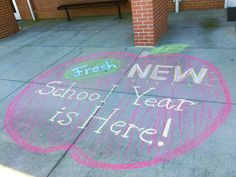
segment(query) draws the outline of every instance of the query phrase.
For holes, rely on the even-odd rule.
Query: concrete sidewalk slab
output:
[[[46,98],[34,96],[34,92],[40,89],[43,85],[32,84],[31,88],[32,94],[22,98],[24,100],[18,100],[17,116],[11,115],[13,121],[8,121],[3,119],[6,115],[6,111],[11,112],[9,105],[11,104],[16,95],[20,93],[25,87],[17,90],[16,92],[0,103],[1,108],[0,131],[0,141],[1,149],[0,160],[2,165],[10,167],[34,176],[47,176],[60,159],[62,158],[64,153],[77,138],[83,129],[76,128],[88,116],[89,112],[82,111],[92,109],[93,105],[102,105],[102,102],[98,101],[91,101],[87,100],[79,101],[75,104],[70,103],[70,100],[67,101],[62,99],[55,101],[53,96]],[[49,120],[56,112],[61,110],[60,102],[64,103],[67,102],[66,107],[66,111],[76,111],[80,112],[78,119],[77,119],[74,127],[70,126],[70,131],[68,131],[68,126],[62,131],[58,131],[57,124],[58,120],[50,121]],[[95,92],[100,94],[104,98],[109,93],[91,90],[90,91],[86,90],[90,94]],[[54,114],[44,116],[40,113],[48,113],[48,111]],[[45,122],[40,118],[45,117]],[[78,93],[84,90],[78,89]],[[61,139],[65,139],[64,143],[62,143]],[[40,106],[43,110],[39,111]],[[51,102],[48,106],[47,102]],[[51,125],[47,123],[51,121]],[[35,102],[32,102],[32,98]],[[21,114],[18,114],[20,110]],[[9,136],[10,133],[11,139]]]
[[[176,65],[180,63],[184,70],[191,66],[196,67],[197,72],[202,65],[197,62],[176,57],[169,59],[163,57],[137,58],[143,51],[150,54],[152,49],[137,48],[133,47],[133,34],[131,20],[131,16],[125,16],[120,20],[116,17],[90,17],[74,19],[69,23],[65,19],[40,21],[33,25],[29,25],[21,32],[0,42],[0,145],[0,165],[21,171],[32,176],[61,176],[98,177],[111,176],[138,177],[142,176],[153,177],[187,177],[191,176],[228,177],[234,177],[236,161],[236,144],[233,140],[235,135],[235,87],[233,73],[235,66],[235,41],[234,24],[226,22],[226,12],[222,10],[211,10],[213,11],[186,12],[170,15],[169,26],[169,31],[159,44],[180,43],[190,45],[180,54],[194,56],[212,64],[219,69],[231,92],[228,96],[227,102],[220,87],[216,82],[217,92],[213,94],[207,89],[197,90],[195,86],[184,82],[179,85],[180,90],[171,87],[171,82],[165,84],[148,79],[126,77],[137,62],[142,68],[149,64]],[[79,81],[69,79],[64,84],[60,84],[61,80],[65,81],[64,75],[69,67],[78,66],[97,59],[107,59],[107,57],[121,61],[121,73],[116,72]],[[176,153],[165,156],[160,156],[161,163],[148,163],[157,154],[163,154],[183,143],[191,141],[177,149]],[[159,92],[146,94],[136,103],[137,96],[133,86],[141,86],[136,88],[144,91],[151,87],[156,87]],[[182,110],[176,107],[176,99],[185,97],[198,104],[186,105]],[[82,57],[82,59],[63,68],[59,65]],[[152,104],[164,99],[174,101],[169,104]],[[45,85],[53,81],[60,81],[53,85]],[[71,83],[76,83],[75,87],[68,89]],[[113,84],[119,86],[110,92]],[[47,72],[57,66],[57,71]],[[149,147],[150,139],[155,142]],[[103,125],[104,121],[110,116],[109,120]],[[228,100],[231,95],[233,104]],[[135,166],[131,164],[142,161]],[[110,52],[110,54],[100,54],[105,52]],[[188,81],[192,82],[191,77]]]
[[[201,28],[185,28],[183,31],[183,28],[170,28],[166,35],[164,36],[159,44],[174,43],[181,43],[190,45],[191,47],[200,48],[235,48],[236,44],[235,28],[232,26],[222,26],[224,27],[217,28],[211,31]]]
[[[0,102],[9,95],[10,95],[21,86],[25,83],[19,82],[10,81],[4,80],[0,80],[0,86],[1,84],[0,91]]]
[[[132,16],[128,15],[125,16],[124,15],[122,19],[115,20],[112,25],[107,29],[109,30],[131,30],[133,29],[132,20]]]
[[[99,32],[94,36],[81,45],[81,46],[86,47],[97,47],[101,46],[106,47],[112,47],[110,48],[117,47],[129,47],[133,45],[133,31],[131,30],[112,30],[108,29],[110,30],[104,30]],[[121,36],[123,40],[119,40]]]
[[[215,9],[217,10],[213,10],[197,11],[191,11],[179,12],[178,14],[174,13],[169,14],[169,17],[168,22],[169,28],[200,28],[198,27],[202,28],[203,26],[208,27],[215,27],[213,26],[217,25],[217,27],[230,26],[233,24],[228,22],[227,21],[227,13],[225,8],[225,10],[221,10]]]
[[[170,161],[165,162],[155,166],[150,166],[146,168],[127,170],[108,170],[92,168],[87,167],[76,162],[71,158],[70,154],[67,154],[61,162],[53,171],[50,176],[59,176],[65,173],[68,177],[73,176],[91,176],[95,177],[110,176],[118,177],[122,176],[127,177],[146,176],[150,177],[154,176],[163,177],[191,176],[195,177],[204,176],[213,176],[211,177],[226,176],[233,177],[235,173],[234,164],[229,162],[234,162],[236,145],[233,141],[229,141],[226,143],[225,139],[233,139],[234,135],[233,131],[229,131],[234,129],[236,122],[234,118],[235,110],[235,105],[232,110],[234,110],[229,117],[221,127],[202,144],[189,152]]]
[[[108,47],[77,47],[75,48],[52,66],[58,66],[56,65],[62,64],[75,59],[77,58],[84,57],[91,55],[99,55],[103,53],[114,53],[118,52],[123,53],[121,52],[128,53],[139,56],[138,55],[143,51],[143,48],[127,47],[116,47],[112,48]]]
[[[234,23],[230,22],[227,22],[227,15],[225,10],[209,10],[207,11],[202,11],[199,13],[198,11],[180,12],[178,15],[174,14],[170,14],[168,23],[169,25],[169,30],[166,34],[161,40],[159,44],[176,43],[180,43],[187,44],[191,47],[200,48],[229,48],[234,49],[236,45],[236,41],[235,28]]]
[[[28,43],[28,45],[33,46],[43,46],[62,47],[75,47],[80,46],[98,32],[99,31],[91,31],[93,30],[87,31],[58,31],[50,30],[49,32],[45,32],[41,37],[36,40],[35,40],[30,43]]]
[[[0,69],[2,72],[0,75],[0,79],[18,80],[23,81],[28,81],[35,77],[35,76],[49,67],[65,55],[70,52],[73,48],[65,47],[58,48],[46,47],[36,47],[27,46],[18,48],[13,47],[13,48],[10,53],[3,53],[3,57],[1,58],[1,62]],[[0,46],[4,50],[5,47]],[[12,48],[12,47],[9,46],[8,48]]]
[[[219,69],[223,76],[229,88],[231,97],[234,104],[236,103],[236,99],[235,90],[236,92],[235,83],[235,79],[233,74],[235,69],[235,65],[236,59],[233,57],[236,56],[236,50],[234,49],[220,49],[222,48],[216,49],[195,49],[190,47],[183,51],[183,54],[195,56],[206,61],[207,61],[212,64],[217,68]]]
[[[119,21],[116,16],[106,16],[104,17],[89,17],[73,18],[72,21],[67,21],[66,19],[59,21],[61,22],[57,24],[52,27],[51,30],[56,31],[87,31],[91,30],[93,31],[97,30],[101,30],[105,29],[115,22]]]
[[[31,42],[36,41],[45,34],[41,31],[32,31],[28,33],[22,31],[13,36],[11,36],[7,38],[0,41],[0,45],[3,46],[22,46],[27,45]]]
[[[45,20],[39,21],[41,20],[34,21],[30,20],[24,21],[19,21],[19,24],[23,32],[24,31],[39,31],[43,32],[44,31],[48,31],[52,28],[59,23],[63,22],[65,20],[59,19],[48,19],[50,20]]]
[[[1,100],[0,103],[1,110],[0,111],[0,130],[2,131],[4,129],[4,125],[6,114],[8,107],[15,96],[21,92],[24,86],[26,86],[26,83],[20,82],[17,83],[22,85],[18,85],[20,86],[14,88],[14,90],[10,93],[12,94],[7,94],[3,97],[5,98]],[[6,90],[9,89],[10,91],[10,88],[6,87],[7,86],[9,85],[7,85],[5,86],[1,86]],[[11,80],[11,84],[17,82],[12,82]],[[9,80],[8,82],[10,82]]]
[[[46,155],[28,151],[23,149],[18,145],[13,142],[9,137],[9,135],[4,131],[6,130],[2,130],[0,133],[0,150],[1,148],[0,157],[1,165],[8,166],[6,167],[12,168],[25,173],[26,174],[34,176],[47,176],[47,175],[61,157],[63,154],[63,152],[58,152]]]

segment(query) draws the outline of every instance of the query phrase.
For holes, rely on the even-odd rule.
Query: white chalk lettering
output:
[[[198,102],[194,102],[189,100],[182,99],[178,99],[180,102],[178,106],[176,106],[178,107],[174,109],[177,111],[183,111],[184,110],[183,107],[184,103],[189,103],[190,106],[196,105],[197,103]]]
[[[52,89],[50,91],[46,92],[45,92],[41,89],[36,91],[35,93],[37,93],[41,95],[46,95],[50,94],[54,92],[56,88],[53,86],[50,85],[55,84],[60,84],[63,82],[57,81],[51,81],[53,82],[49,82],[46,86],[46,87]]]
[[[137,71],[138,76],[141,78],[146,78],[149,73],[150,70],[152,66],[152,64],[148,64],[146,67],[144,72],[142,71],[139,65],[140,64],[135,64],[132,68],[130,72],[129,73],[128,77],[132,77],[130,78],[134,77],[134,75]]]
[[[155,129],[146,129],[140,133],[140,136],[139,136],[142,141],[146,143],[151,145],[153,142],[152,140],[148,140],[144,138],[144,135],[153,135],[157,134],[157,130]]]
[[[51,81],[53,82],[49,82],[45,87],[47,88],[40,89],[34,92],[40,95],[51,95],[55,97],[64,98],[73,100],[80,100],[78,101],[87,100],[93,102],[93,101],[97,101],[97,100],[102,103],[106,103],[106,101],[110,96],[112,94],[116,87],[118,87],[117,85],[113,85],[112,89],[110,91],[106,96],[105,98],[101,99],[101,95],[100,94],[95,92],[91,93],[89,93],[86,91],[79,91],[74,89],[76,85],[76,83],[74,82],[67,88],[59,88],[63,82],[57,81]],[[111,65],[109,65],[109,67],[114,67]]]
[[[184,80],[188,77],[191,76],[193,80],[194,83],[199,84],[201,83],[208,70],[208,68],[201,68],[197,76],[196,72],[193,68],[189,68],[188,70],[183,73],[182,73],[180,65],[175,67],[174,82],[180,82]]]
[[[118,121],[114,123],[113,123],[110,128],[110,131],[114,133],[115,135],[119,135],[119,133],[123,130],[115,130],[112,128],[117,127],[125,127],[126,125],[127,124],[123,121]]]
[[[172,101],[173,103],[172,99],[168,98],[167,98],[160,100],[157,105],[159,107],[164,107],[168,110],[172,109],[176,106],[175,105],[171,105]]]
[[[139,89],[142,87],[138,86],[133,86],[134,89],[136,94],[136,98],[135,99],[133,103],[132,101],[132,105],[139,106],[143,104],[149,107],[153,107],[165,108],[166,110],[170,110],[172,109],[176,111],[183,111],[186,105],[193,106],[197,104],[197,102],[189,101],[191,100],[182,99],[178,99],[164,98],[160,99],[156,98],[153,98],[149,96],[143,97],[152,90],[155,90],[155,88],[151,88],[141,94],[138,91],[138,87]]]
[[[140,128],[133,124],[128,124],[129,127],[128,127],[126,131],[121,137],[125,138],[129,138],[128,133],[129,135],[129,132],[133,129],[138,129],[136,130],[141,131],[145,128]]]
[[[96,116],[96,115],[101,107],[102,106],[96,106],[95,108],[89,116],[87,120],[84,122],[82,126],[76,127],[80,129],[85,129],[91,121],[100,121],[101,123],[96,130],[92,131],[97,134],[101,134],[102,133],[102,129],[105,127],[109,128],[112,133],[116,136],[120,135],[120,137],[126,139],[130,138],[130,134],[133,133],[134,136],[139,136],[139,139],[143,142],[149,145],[153,145],[153,135],[157,135],[157,130],[152,128],[141,128],[136,125],[132,123],[128,124],[124,121],[117,121],[113,123],[108,127],[106,126],[111,119],[115,114],[117,112],[121,109],[117,108],[114,108],[110,114],[106,117]],[[64,106],[60,111],[56,111],[56,113],[48,120],[51,122],[55,122],[57,119],[56,123],[62,126],[65,126],[70,125],[75,117],[79,116],[79,113],[73,111],[65,113],[66,108]],[[163,129],[163,133],[162,136],[166,138],[167,138],[168,134],[171,124],[171,119],[169,118],[166,123]],[[157,142],[159,147],[161,143],[163,145],[165,144],[162,142]],[[62,117],[65,116],[64,120]]]
[[[78,100],[83,100],[87,98],[88,96],[88,92],[84,91],[80,92],[79,92],[76,98]]]
[[[135,91],[137,97],[136,100],[131,104],[138,106],[140,105],[138,102],[141,98],[142,97],[146,94],[152,90],[155,90],[155,88],[151,88],[146,91],[140,95],[139,94],[137,89],[141,87],[139,86],[134,86],[132,87],[136,90]]]
[[[72,116],[73,114],[75,118],[76,116],[80,115],[76,112],[68,112],[66,115],[67,119],[68,119],[67,121],[63,119],[57,121],[57,123],[63,126],[71,124],[72,120]],[[66,108],[64,107],[60,110],[62,111],[57,111],[55,115],[51,118],[50,117],[49,121],[54,122],[56,117],[57,117],[61,114],[63,114]]]
[[[168,70],[160,70],[160,68],[169,69],[173,68],[175,66],[163,65],[156,65],[153,71],[150,76],[150,79],[157,80],[161,80],[159,81],[163,80],[167,80],[167,78],[162,76],[157,75],[159,74],[168,74],[171,72]]]
[[[148,77],[153,80],[163,81],[171,78],[172,76],[173,81],[175,82],[179,82],[183,81],[190,76],[192,77],[194,83],[199,84],[202,82],[206,74],[207,74],[208,68],[201,68],[198,74],[197,75],[193,67],[189,68],[184,72],[182,74],[181,66],[177,66],[163,65],[156,64],[153,70],[151,71],[152,67],[152,64],[150,64],[146,65],[145,69],[143,71],[140,67],[139,64],[136,63],[132,68],[129,73],[128,76],[129,78],[133,78],[137,72],[138,77],[142,79],[144,79]],[[164,76],[163,75],[163,74],[168,75],[166,74],[170,74],[172,69],[174,69],[173,73],[170,77]]]
[[[158,101],[156,101],[158,100],[153,98],[149,98],[144,101],[145,105],[151,107],[155,107],[155,103],[156,105]]]
[[[99,116],[95,116],[95,115],[101,107],[102,106],[96,106],[95,110],[94,110],[87,120],[86,120],[82,126],[78,127],[79,128],[84,129],[92,119],[96,119],[104,121],[102,125],[96,130],[93,132],[100,134],[101,132],[101,130],[111,118],[119,109],[118,108],[114,108],[112,113],[106,118],[101,117]]]

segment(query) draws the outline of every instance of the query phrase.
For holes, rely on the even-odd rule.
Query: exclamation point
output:
[[[168,134],[171,124],[171,121],[173,121],[169,118],[166,123],[165,126],[165,127],[162,134],[163,137],[167,138]],[[162,141],[158,141],[158,146],[163,146],[164,144],[164,142]]]

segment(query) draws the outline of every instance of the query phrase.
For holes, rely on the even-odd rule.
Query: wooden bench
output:
[[[128,3],[128,0],[84,0],[80,1],[76,2],[78,3],[68,4],[63,4],[57,7],[57,10],[65,10],[69,22],[71,19],[71,18],[68,10],[71,9],[81,8],[88,7],[93,7],[110,6],[117,6],[118,12],[119,19],[120,18],[122,18],[121,15],[120,5],[124,5],[124,4]]]

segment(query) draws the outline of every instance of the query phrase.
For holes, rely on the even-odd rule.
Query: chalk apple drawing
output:
[[[151,55],[142,57],[126,52],[107,52],[78,58],[54,67],[41,74],[22,90],[12,101],[8,107],[4,126],[10,137],[20,146],[30,151],[46,154],[59,151],[67,151],[75,161],[79,164],[94,168],[110,169],[115,170],[140,168],[153,165],[170,160],[189,151],[206,140],[226,119],[231,110],[231,100],[229,91],[221,73],[211,64],[195,57],[178,54],[169,54]],[[96,61],[99,66],[110,59],[119,65],[119,70],[105,75],[99,75],[80,80],[71,79],[71,74],[65,78],[65,73],[75,67],[90,61]],[[76,77],[85,76],[98,71],[100,67],[96,67],[96,62],[78,69]]]

